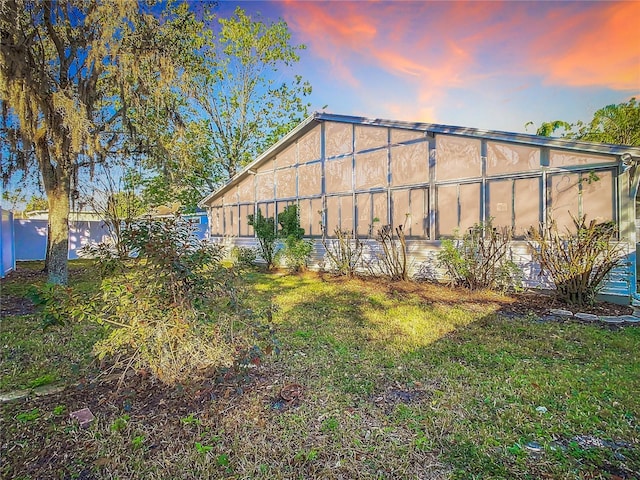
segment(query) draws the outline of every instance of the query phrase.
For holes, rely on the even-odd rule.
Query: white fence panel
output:
[[[0,209],[1,222],[0,223],[0,248],[1,252],[0,259],[0,277],[4,277],[9,272],[15,269],[14,233],[13,216],[12,212]]]

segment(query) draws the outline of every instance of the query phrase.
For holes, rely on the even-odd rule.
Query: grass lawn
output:
[[[2,405],[0,478],[175,478],[352,479],[493,478],[552,479],[640,478],[640,327],[614,328],[570,322],[541,322],[534,316],[504,315],[516,299],[488,292],[473,293],[425,284],[395,284],[377,280],[347,280],[315,275],[250,274],[247,300],[253,310],[274,306],[272,322],[281,353],[265,356],[259,365],[197,385],[164,388],[148,378],[131,376],[119,390],[114,381],[88,382],[96,368],[90,357],[91,343],[101,335],[96,327],[80,324],[41,332],[36,313],[3,315],[0,331],[2,391],[62,380],[81,383],[60,393]],[[90,428],[82,429],[69,419],[70,412],[87,406],[97,416]],[[78,262],[72,278],[89,292],[92,288],[90,266]],[[2,300],[24,295],[24,283],[8,279],[2,282]]]

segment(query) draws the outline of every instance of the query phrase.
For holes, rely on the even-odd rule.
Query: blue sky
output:
[[[589,120],[597,109],[612,103],[620,103],[640,94],[640,2],[442,2],[384,1],[364,2],[322,1],[242,2],[223,1],[218,8],[219,15],[229,15],[237,5],[252,14],[260,13],[264,21],[285,19],[292,33],[293,41],[307,46],[294,70],[313,85],[312,108],[317,111],[327,104],[327,112],[414,121],[421,121],[525,133],[525,124],[560,119],[568,121]]]
[[[216,9],[218,16],[230,16],[238,5],[254,17],[259,14],[266,23],[283,19],[289,25],[293,43],[307,45],[299,61],[287,75],[299,74],[313,86],[311,98],[312,110],[320,110],[327,104],[326,112],[400,120],[428,122],[507,131],[535,133],[535,127],[524,128],[526,124],[560,119],[570,122],[589,120],[597,109],[609,104],[625,102],[634,96],[640,99],[640,1],[502,2],[358,1],[269,1],[236,2],[222,0]]]

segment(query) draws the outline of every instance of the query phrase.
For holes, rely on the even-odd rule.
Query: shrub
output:
[[[167,384],[196,379],[210,370],[231,365],[241,348],[250,346],[248,332],[237,331],[237,324],[247,325],[248,321],[237,322],[242,311],[239,300],[240,289],[235,274],[221,265],[224,250],[220,245],[198,240],[193,234],[193,225],[178,218],[163,220],[148,219],[134,223],[122,239],[137,257],[122,263],[112,276],[102,280],[99,293],[88,300],[66,292],[44,291],[51,301],[45,302],[47,309],[54,300],[65,309],[67,314],[78,321],[87,320],[103,325],[107,328],[107,336],[94,345],[94,353],[100,358],[107,356],[125,359],[125,366],[145,369]],[[50,310],[53,319],[62,318],[59,312]]]
[[[363,244],[354,233],[353,231],[343,230],[337,227],[334,232],[336,240],[328,241],[325,234],[322,238],[322,243],[325,249],[326,255],[329,260],[330,266],[330,270],[341,275],[353,277],[361,263],[363,248]]]
[[[505,290],[511,288],[517,288],[521,282],[521,273],[517,266],[511,259],[509,244],[512,238],[512,229],[505,228],[499,229],[494,227],[490,218],[487,222],[474,224],[459,240],[446,239],[442,241],[441,248],[436,257],[439,266],[445,269],[452,285],[465,287],[474,290],[483,288]]]
[[[279,251],[285,265],[290,271],[297,272],[306,269],[308,266],[309,260],[313,251],[313,243],[302,239],[297,239],[294,237],[289,237],[285,239],[283,250]]]
[[[295,205],[289,205],[282,212],[278,214],[278,222],[280,226],[279,237],[284,239],[293,238],[300,241],[303,237],[305,232],[300,226],[300,221],[297,206]]]
[[[90,243],[85,245],[78,250],[78,255],[82,258],[88,258],[97,260],[97,264],[100,269],[100,273],[102,277],[112,274],[121,266],[122,262],[120,261],[123,257],[117,247],[111,242],[101,242],[99,243]],[[124,244],[120,246],[124,249]]]
[[[63,326],[67,324],[69,320],[69,307],[75,304],[77,297],[72,288],[58,284],[46,283],[39,287],[35,286],[31,286],[27,292],[27,296],[34,304],[36,308],[40,311],[42,319],[41,324],[43,329],[55,326]]]
[[[404,230],[404,225],[400,225],[394,228],[392,225],[385,225],[378,230],[375,238],[379,245],[380,249],[375,258],[375,265],[381,274],[388,277],[392,280],[397,280],[408,281],[408,261],[406,240]]]
[[[284,248],[281,250],[280,255],[288,269],[295,272],[305,269],[308,265],[309,260],[313,251],[313,243],[303,240],[304,230],[300,226],[300,222],[297,205],[289,205],[282,212],[278,214],[278,222],[280,226],[279,237],[284,239]]]
[[[586,215],[578,218],[571,215],[575,230],[566,229],[564,233],[560,233],[556,222],[552,220],[545,225],[530,228],[528,232],[529,243],[534,260],[540,264],[541,274],[548,273],[556,288],[557,296],[567,302],[580,306],[593,303],[606,277],[619,261],[623,253],[624,246],[617,242],[617,227],[613,222],[597,223],[594,219],[586,224]]]
[[[256,215],[248,215],[248,224],[253,227],[258,239],[260,254],[267,265],[267,269],[272,269],[274,265],[274,261],[276,248],[276,241],[277,237],[275,221],[273,217],[264,217],[260,209],[258,209]]]
[[[231,252],[231,256],[234,262],[234,266],[244,269],[250,268],[254,266],[256,261],[257,255],[256,249],[248,247],[234,246]]]

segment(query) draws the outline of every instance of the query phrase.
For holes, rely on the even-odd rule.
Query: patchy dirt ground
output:
[[[200,425],[204,418],[216,415],[236,403],[249,384],[254,391],[266,387],[264,378],[237,372],[228,379],[213,379],[196,387],[169,387],[156,383],[146,376],[137,374],[129,375],[121,384],[119,377],[82,383],[52,394],[6,403],[1,406],[1,419],[2,445],[0,449],[0,478],[78,478],[86,480],[96,478],[94,472],[107,468],[115,456],[100,449],[100,445],[118,443],[113,441],[97,442],[100,437],[122,434],[127,444],[131,439],[130,424],[154,426],[144,433],[145,450],[166,449],[179,449],[185,446],[192,447],[194,439],[193,424]],[[87,407],[96,418],[90,426],[82,428],[70,417],[70,413]],[[267,393],[265,402],[271,399]]]
[[[356,281],[366,282],[372,288],[386,292],[389,296],[399,297],[406,295],[419,295],[427,304],[436,303],[455,305],[484,305],[491,304],[498,307],[498,313],[504,313],[510,316],[517,315],[534,315],[541,316],[547,314],[550,309],[562,309],[571,311],[575,313],[579,311],[599,315],[630,315],[634,312],[630,306],[620,305],[607,302],[598,302],[593,305],[578,307],[566,303],[557,298],[549,292],[535,291],[527,291],[519,293],[502,294],[489,291],[471,291],[459,288],[450,288],[425,282],[390,282],[380,278],[364,278]],[[326,281],[341,282],[348,281],[342,277],[322,276]]]

